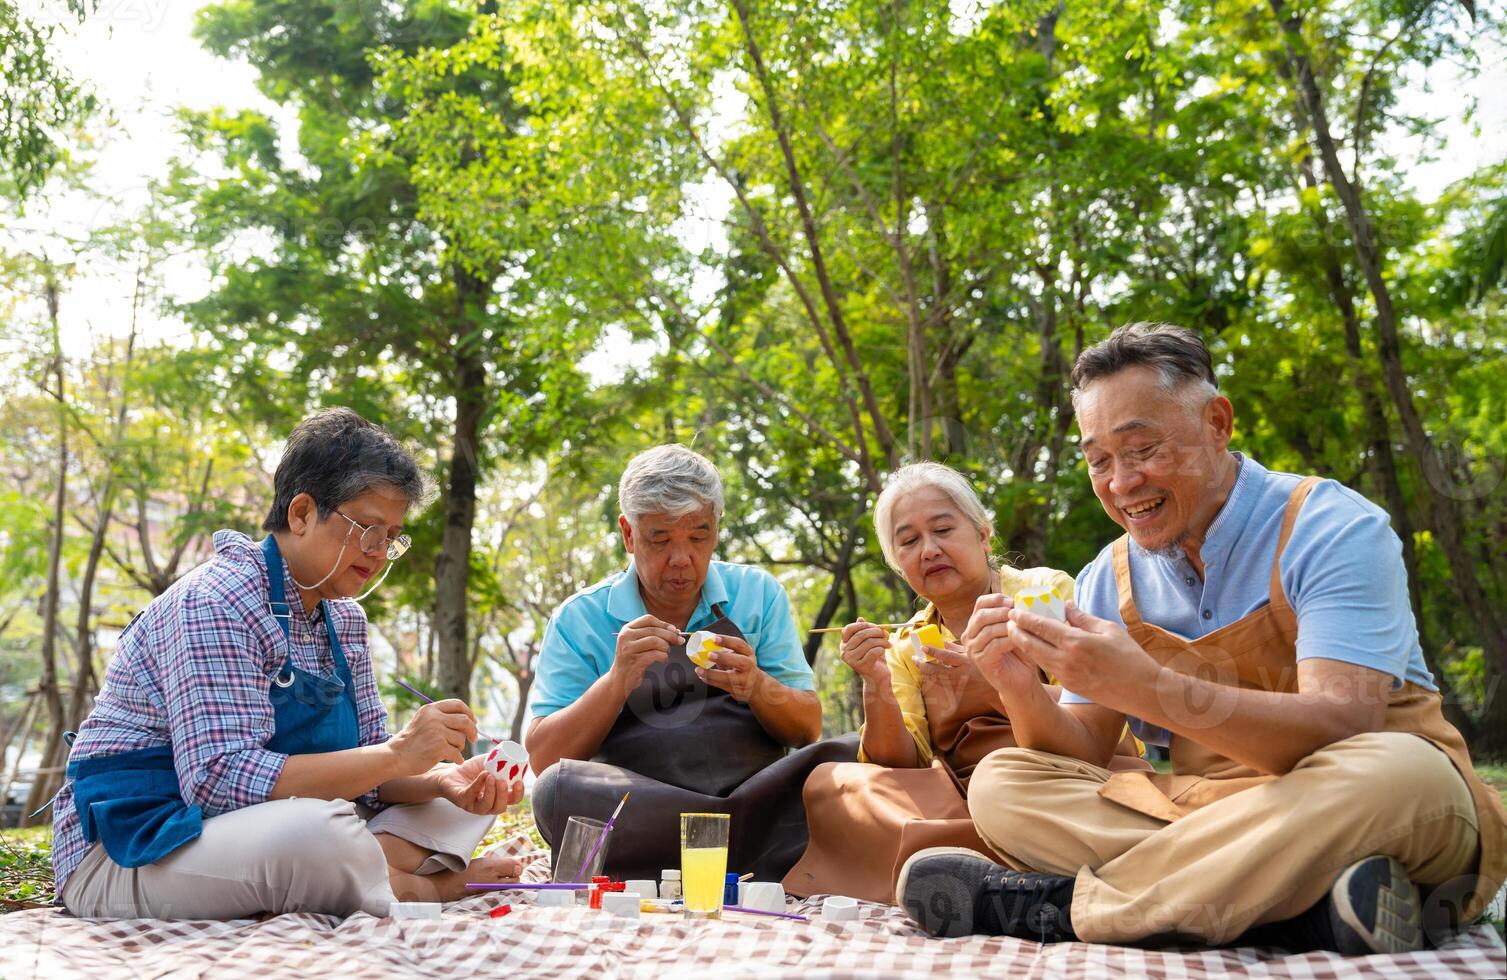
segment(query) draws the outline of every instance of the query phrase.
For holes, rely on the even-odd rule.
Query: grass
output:
[[[1490,763],[1475,765],[1477,774],[1490,786],[1494,788],[1500,793],[1505,806],[1507,803],[1507,763]]]
[[[531,804],[526,796],[521,802],[499,816],[489,833],[482,839],[475,853],[479,854],[488,848],[520,834],[526,834],[534,845],[541,849],[546,849],[546,844],[538,832],[532,817]]]
[[[0,911],[13,911],[23,908],[49,905],[53,900],[53,878],[51,862],[51,828],[46,826],[24,829],[9,829],[0,831]]]

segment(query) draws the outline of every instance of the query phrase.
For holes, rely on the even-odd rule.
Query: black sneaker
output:
[[[1290,921],[1293,937],[1310,947],[1335,951],[1347,956],[1402,953],[1419,950],[1424,946],[1423,905],[1421,894],[1400,863],[1389,857],[1376,855],[1351,865],[1342,871],[1324,898],[1306,912]]]
[[[904,863],[897,882],[897,902],[919,927],[934,937],[955,937],[976,934],[1009,936],[1043,942],[1075,941],[1069,917],[1075,879],[1069,877],[1011,871],[978,852],[962,848],[940,847],[920,850]]]

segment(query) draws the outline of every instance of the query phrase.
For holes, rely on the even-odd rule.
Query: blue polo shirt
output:
[[[616,634],[629,622],[646,614],[634,565],[577,593],[561,604],[550,617],[538,657],[536,678],[530,693],[529,710],[534,717],[545,717],[577,701],[597,679],[607,673],[615,657]],[[710,562],[697,607],[686,628],[691,631],[706,627],[717,619],[711,605],[720,603],[726,616],[739,628],[756,655],[758,666],[782,685],[800,690],[814,690],[814,675],[805,658],[784,588],[767,572],[758,567],[715,561]]]
[[[1400,540],[1391,527],[1387,513],[1358,493],[1331,479],[1314,486],[1301,510],[1281,560],[1280,579],[1297,619],[1296,659],[1324,658],[1367,667],[1436,691],[1423,657],[1411,607]],[[1239,471],[1231,492],[1210,527],[1200,553],[1206,567],[1202,579],[1182,552],[1174,558],[1130,546],[1130,568],[1137,611],[1144,622],[1194,640],[1241,618],[1269,603],[1271,571],[1287,499],[1302,478],[1293,474],[1271,471],[1237,452]],[[1122,626],[1111,543],[1083,570],[1076,581],[1076,602],[1084,611]],[[1144,741],[1166,745],[1166,732],[1132,720],[1132,727]],[[1062,703],[1088,703],[1086,699],[1064,690]]]

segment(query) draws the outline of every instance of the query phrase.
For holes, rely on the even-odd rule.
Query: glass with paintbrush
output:
[[[554,851],[555,857],[552,881],[564,883],[589,883],[593,876],[602,875],[610,838],[610,830],[605,822],[579,816],[570,816],[559,845]]]

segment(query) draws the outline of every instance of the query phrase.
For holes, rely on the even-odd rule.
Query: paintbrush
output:
[[[428,703],[436,703],[434,699],[400,679],[394,678],[394,682],[419,698]],[[497,738],[482,731],[478,728],[477,733],[495,744],[501,744],[504,740]]]
[[[808,630],[808,633],[813,634],[840,633],[847,627],[828,627]],[[874,623],[865,623],[862,625],[876,626],[886,629],[896,629],[915,624],[909,623],[894,623],[890,624]]]
[[[800,921],[809,921],[806,916],[794,913],[778,912],[739,906],[723,905],[723,911],[730,911]]]
[[[625,792],[625,795],[605,825],[593,847],[581,865],[583,873],[592,866],[592,861],[602,846],[615,821],[625,805],[630,793]]]
[[[469,889],[502,890],[524,890],[547,891],[570,890],[588,890],[593,886],[587,883],[514,883],[468,883],[464,886]]]

